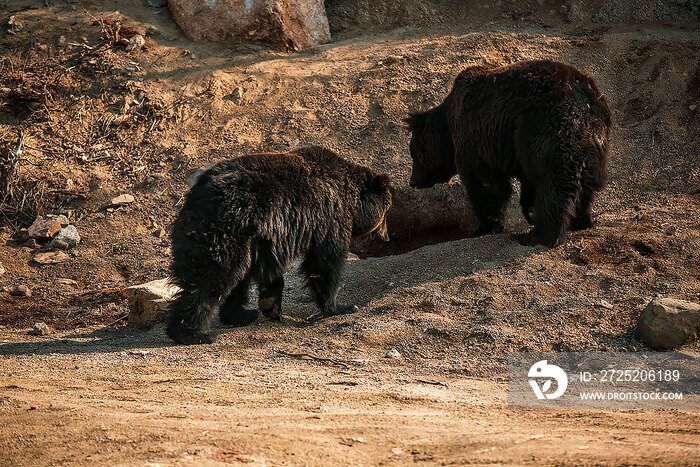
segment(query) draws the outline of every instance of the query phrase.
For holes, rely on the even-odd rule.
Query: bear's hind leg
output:
[[[223,324],[235,326],[244,326],[249,324],[256,320],[258,315],[258,311],[254,309],[247,309],[243,307],[248,303],[248,298],[250,283],[250,276],[246,276],[231,292],[226,300],[219,310],[219,317]]]
[[[571,220],[570,230],[575,231],[584,230],[593,227],[592,214],[592,205],[594,196],[593,189],[589,190],[584,188],[581,192],[576,207],[576,214],[572,221]]]
[[[575,209],[574,204],[579,187],[574,175],[567,177],[565,172],[545,181],[537,187],[537,192],[535,201],[534,226],[530,232],[517,236],[519,242],[524,245],[533,245],[540,244],[550,247],[557,246],[563,239]]]
[[[596,164],[589,162],[589,164],[583,166],[581,181],[581,190],[576,205],[576,214],[571,223],[570,229],[574,231],[583,230],[593,227],[592,214],[592,206],[595,195],[596,189],[602,186],[605,178],[605,174],[600,172],[602,171]]]
[[[260,311],[270,320],[281,321],[282,310],[281,306],[282,302],[282,295],[284,287],[284,278],[281,276],[269,282],[266,281],[259,284],[259,298],[258,302]]]
[[[486,170],[470,170],[464,178],[467,190],[474,211],[480,223],[479,227],[470,237],[477,237],[489,234],[500,233],[503,229],[502,223],[505,206],[512,193],[512,188],[508,179],[498,175],[490,176]]]
[[[201,344],[213,342],[213,337],[204,331],[207,327],[221,304],[249,273],[250,265],[250,246],[248,241],[236,240],[219,244],[211,242],[211,237],[203,236],[203,240],[190,238],[176,231],[173,235],[173,259],[172,274],[174,281],[182,290],[178,292],[170,306],[167,333],[172,339],[181,344]]]
[[[353,305],[337,305],[337,296],[348,251],[342,251],[332,247],[318,246],[309,250],[301,266],[306,278],[309,287],[322,315],[326,317],[336,315],[351,313],[357,311],[357,307]]]

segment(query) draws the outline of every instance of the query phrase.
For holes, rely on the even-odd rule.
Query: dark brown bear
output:
[[[467,68],[458,75],[451,91],[443,103],[425,112],[412,114],[406,120],[412,135],[410,147],[413,164],[410,186],[424,188],[448,181],[458,173],[464,183],[480,225],[474,236],[501,231],[504,207],[511,194],[510,178],[515,177],[522,183],[521,206],[526,219],[535,226],[530,232],[519,237],[521,244],[554,246],[560,243],[568,229],[577,230],[592,227],[591,208],[595,192],[604,186],[611,146],[610,141],[611,114],[606,100],[593,79],[568,65],[551,61],[526,61],[493,69],[476,66]]]
[[[172,232],[172,279],[181,289],[171,306],[167,332],[172,339],[182,344],[211,343],[213,338],[204,331],[216,312],[225,324],[245,325],[257,318],[257,310],[245,310],[251,279],[257,283],[260,291],[259,306],[269,318],[280,320],[284,272],[296,257],[303,257],[302,270],[321,313],[325,316],[347,313],[357,309],[351,305],[337,305],[336,299],[351,237],[373,233],[387,238],[385,216],[392,203],[388,176],[342,159],[332,151],[317,147],[309,147],[282,154],[254,154],[219,163],[202,174],[187,195]]]

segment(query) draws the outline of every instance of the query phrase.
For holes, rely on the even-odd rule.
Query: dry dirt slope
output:
[[[338,462],[403,464],[411,460],[431,463],[698,464],[698,413],[523,412],[505,409],[504,362],[507,352],[522,350],[642,350],[632,333],[641,307],[655,294],[700,300],[698,124],[698,22],[622,24],[584,22],[570,25],[547,11],[557,6],[546,2],[541,16],[513,20],[492,13],[456,24],[419,21],[422,26],[358,35],[349,24],[335,43],[293,57],[250,44],[191,44],[182,37],[164,14],[135,2],[91,2],[83,4],[95,18],[117,18],[140,33],[155,25],[145,50],[127,54],[122,45],[99,47],[102,28],[81,8],[67,12],[64,3],[45,8],[41,2],[18,2],[13,11],[25,27],[18,36],[3,35],[0,86],[22,91],[3,94],[0,135],[8,146],[21,128],[29,145],[18,181],[70,193],[49,194],[40,211],[72,210],[84,240],[67,263],[48,267],[31,266],[32,251],[10,241],[15,228],[30,220],[5,212],[0,258],[7,271],[0,286],[27,283],[35,292],[29,300],[1,295],[0,459],[7,464],[88,463],[116,464],[235,462],[328,464]],[[115,321],[126,312],[122,288],[166,275],[169,243],[152,232],[170,223],[185,188],[184,177],[203,163],[246,152],[283,149],[296,144],[324,144],[357,161],[391,173],[399,186],[407,181],[407,136],[400,123],[408,108],[433,105],[444,96],[458,70],[469,64],[501,65],[521,59],[546,57],[568,62],[596,76],[614,106],[615,144],[609,187],[596,207],[597,229],[569,236],[563,246],[550,251],[517,246],[507,234],[429,246],[401,255],[350,261],[341,298],[362,305],[358,314],[305,325],[302,320],[312,309],[298,282],[291,278],[283,324],[260,323],[247,329],[221,330],[220,341],[210,348],[172,348],[159,327],[150,332],[82,326]],[[114,213],[95,212],[104,199],[122,192],[134,193],[137,203]],[[29,338],[23,333],[39,318],[64,331],[46,338]],[[274,349],[333,358],[337,363],[298,361]],[[526,228],[514,209],[509,230]],[[386,362],[382,356],[394,347],[404,358]],[[141,70],[122,75],[110,70],[135,66]],[[75,279],[76,287],[57,284],[56,278]]]

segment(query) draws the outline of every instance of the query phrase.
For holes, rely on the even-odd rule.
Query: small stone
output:
[[[140,50],[145,44],[145,40],[143,36],[141,35],[135,35],[130,39],[129,43],[126,48],[126,51],[129,52],[133,50]]]
[[[404,451],[400,448],[396,447],[392,449],[392,454],[396,455],[400,455],[403,454]]]
[[[0,276],[4,275],[6,271],[3,265],[2,264],[1,262],[0,265]]]
[[[232,97],[236,102],[240,102],[242,99],[244,91],[242,87],[237,87],[233,90],[232,95]]]
[[[29,297],[33,294],[32,293],[31,289],[25,285],[19,285],[9,290],[10,295],[15,296],[25,297]]]
[[[38,253],[32,258],[36,263],[44,265],[61,263],[66,261],[70,258],[67,254],[61,251],[53,251],[49,252]]]
[[[698,106],[695,104],[692,105],[691,106],[690,104],[689,109],[692,111],[696,110]]]
[[[68,226],[60,230],[49,244],[50,247],[58,249],[68,249],[72,248],[76,246],[81,242],[81,238],[75,226],[69,224]]]
[[[693,342],[697,342],[700,336],[700,304],[687,301],[657,297],[650,302],[642,312],[638,322],[636,336],[653,349],[665,350],[672,349]]]
[[[40,240],[44,240],[52,238],[62,227],[60,222],[55,218],[49,219],[45,219],[39,216],[28,229],[29,238],[32,238]]]
[[[157,228],[153,233],[154,236],[158,238],[162,238],[165,237],[166,233],[166,231],[162,228]]]
[[[111,208],[115,208],[127,205],[133,203],[136,199],[130,194],[123,194],[113,198],[109,201],[105,202],[101,207],[100,210],[108,209]]]
[[[51,330],[47,324],[43,322],[37,322],[29,332],[28,330],[28,334],[32,335],[36,335],[39,336],[48,334],[52,331]]]
[[[385,355],[385,358],[392,359],[398,359],[402,357],[402,356],[399,352],[399,351],[394,348],[390,349]]]
[[[601,300],[598,305],[599,307],[607,309],[612,309],[614,308],[613,305],[605,300]]]

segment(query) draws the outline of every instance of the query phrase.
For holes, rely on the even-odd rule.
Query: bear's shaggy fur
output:
[[[181,289],[171,306],[167,333],[173,340],[185,344],[213,342],[204,329],[217,311],[225,324],[245,325],[257,318],[257,310],[244,310],[251,281],[255,281],[260,288],[259,307],[269,318],[280,319],[284,272],[296,257],[303,257],[302,270],[321,313],[325,316],[350,312],[356,308],[351,305],[337,305],[336,298],[351,237],[372,233],[387,237],[385,216],[391,205],[391,196],[388,176],[345,160],[333,152],[319,147],[307,147],[283,154],[255,154],[221,162],[203,173],[187,195],[182,209],[174,224],[172,234],[172,279]]]
[[[522,185],[521,203],[524,216],[535,228],[520,237],[521,243],[554,246],[561,242],[567,229],[584,229],[592,226],[591,207],[595,192],[604,186],[611,146],[610,141],[611,113],[606,100],[593,79],[568,65],[551,61],[543,60],[521,62],[493,69],[476,66],[469,67],[459,74],[450,93],[443,103],[425,112],[413,113],[405,120],[412,134],[410,149],[413,162],[410,186],[425,188],[448,181],[458,173],[466,187],[474,210],[481,224],[474,236],[501,231],[504,207],[511,194],[510,178],[516,177]]]

